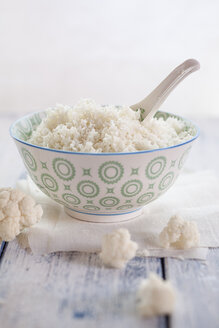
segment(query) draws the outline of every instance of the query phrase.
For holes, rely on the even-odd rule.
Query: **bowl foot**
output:
[[[133,219],[142,214],[142,208],[136,210],[131,212],[126,213],[112,214],[101,214],[87,213],[76,211],[72,209],[65,207],[64,208],[65,212],[70,216],[76,219],[89,222],[102,223],[113,223],[125,221]]]

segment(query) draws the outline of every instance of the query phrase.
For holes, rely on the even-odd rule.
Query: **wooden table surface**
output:
[[[0,328],[23,328],[78,327],[82,328],[103,327],[138,328],[143,327],[206,328],[219,327],[219,249],[210,249],[206,263],[195,260],[182,260],[167,258],[144,258],[136,257],[122,270],[103,268],[97,254],[88,254],[76,252],[59,253],[42,256],[35,256],[20,248],[16,241],[8,243],[2,243],[0,262]],[[141,279],[147,277],[150,271],[155,272],[164,278],[168,278],[178,290],[178,303],[177,308],[173,316],[148,319],[141,318],[137,315],[135,306],[136,298],[136,289]],[[186,166],[195,169],[218,169],[219,165],[218,145],[219,139],[219,119],[196,120],[201,129],[201,135],[190,155]],[[25,170],[14,144],[8,133],[8,126],[16,118],[12,115],[0,115],[0,182],[1,186],[12,186]]]

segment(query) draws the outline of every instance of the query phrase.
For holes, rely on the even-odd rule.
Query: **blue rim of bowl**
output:
[[[192,125],[196,130],[196,135],[190,139],[185,142],[172,146],[163,148],[159,148],[155,149],[138,151],[134,152],[105,152],[100,153],[90,152],[77,152],[67,151],[49,148],[38,146],[27,142],[20,139],[13,135],[13,129],[15,125],[26,118],[33,116],[34,114],[38,114],[46,111],[38,111],[24,116],[17,120],[13,123],[12,124],[9,129],[10,135],[13,139],[27,146],[43,150],[60,153],[77,155],[102,156],[107,156],[130,155],[134,154],[133,155],[149,153],[159,151],[166,150],[174,148],[177,148],[190,143],[197,139],[200,133],[198,126],[191,121],[175,114],[163,111],[159,111],[159,112],[170,115],[171,116],[176,117]]]
[[[73,209],[70,208],[66,206],[63,206],[70,210],[74,212],[75,212],[88,215],[99,216],[115,216],[124,215],[132,213],[139,211],[143,208],[143,206],[134,210],[128,212],[116,213],[111,213],[107,214],[103,213],[104,214],[100,213],[96,213],[86,212],[80,211]]]

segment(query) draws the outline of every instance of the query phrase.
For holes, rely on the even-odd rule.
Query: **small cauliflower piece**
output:
[[[171,217],[167,225],[161,232],[159,236],[159,239],[162,246],[166,248],[173,247],[179,249],[188,249],[190,248],[199,246],[200,239],[200,235],[198,231],[197,225],[195,222],[183,220],[180,216],[176,215]]]
[[[164,315],[171,314],[174,310],[176,299],[176,294],[174,288],[169,281],[164,280],[155,274],[150,273],[149,278],[142,281],[139,287],[137,294],[137,309],[140,315],[147,317],[151,316],[160,315]]]
[[[100,257],[103,263],[107,266],[117,268],[123,268],[127,262],[135,256],[138,247],[137,243],[131,241],[129,230],[122,228],[115,231],[110,234],[106,234],[103,238],[102,243],[102,250],[100,254]]]
[[[0,243],[2,240],[9,241],[14,239],[24,229],[36,223],[41,219],[43,212],[41,205],[36,205],[34,200],[29,196],[23,193],[22,191],[10,188],[0,188]]]

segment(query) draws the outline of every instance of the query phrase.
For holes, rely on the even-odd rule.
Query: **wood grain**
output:
[[[7,252],[2,260],[0,274],[0,309],[1,327],[10,328],[38,327],[42,328],[55,327],[107,327],[165,327],[165,318],[163,317],[146,320],[139,317],[136,312],[136,290],[141,279],[146,277],[151,270],[162,276],[160,259],[149,259],[137,257],[130,261],[124,270],[117,270],[102,267],[97,254],[88,254],[75,252],[50,254],[45,256],[34,256],[21,249],[16,242],[10,242],[7,248]]]
[[[171,327],[178,328],[192,328],[194,327],[203,328],[201,327],[218,328],[219,326],[219,248],[209,250],[209,254],[206,262],[191,260],[182,261],[174,259],[168,258],[164,260],[164,268],[166,277],[172,282],[174,286],[178,289],[179,293],[177,310],[170,320]],[[218,175],[219,159],[218,145],[219,135],[219,130],[218,128],[219,120],[202,119],[196,121],[200,128],[200,136],[190,155],[187,166],[192,169],[213,169]]]
[[[209,328],[219,328],[219,249],[211,249],[206,262],[202,262],[193,260],[181,261],[174,259],[165,258],[165,269],[167,278],[171,281],[178,291],[178,303],[176,313],[172,316],[171,327],[178,328],[190,327]]]

